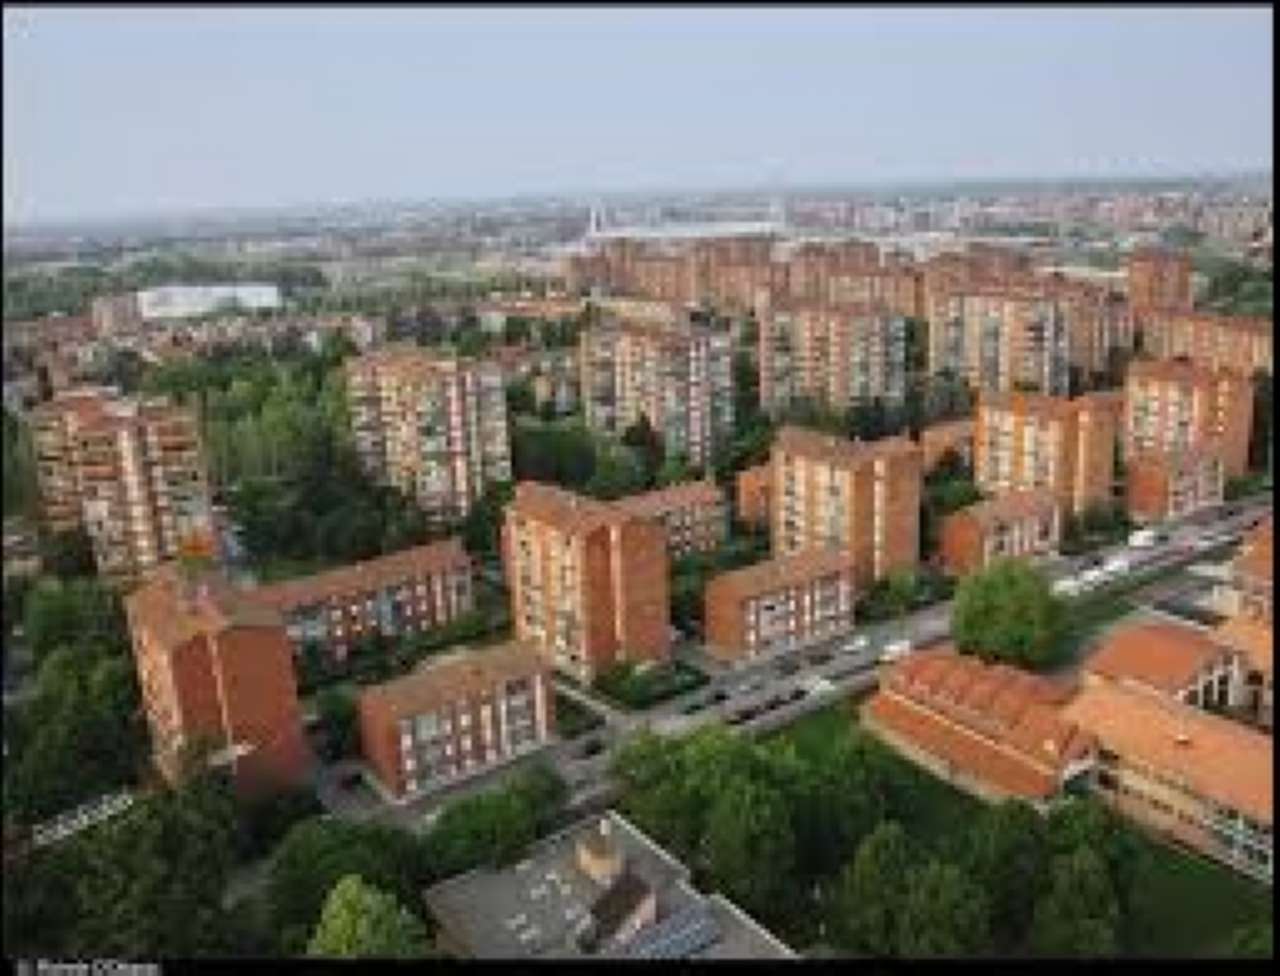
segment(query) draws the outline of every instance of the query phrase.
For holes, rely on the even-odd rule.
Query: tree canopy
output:
[[[1051,593],[1047,580],[1021,560],[1003,559],[995,562],[983,571],[967,576],[960,581],[953,606],[952,632],[957,648],[963,653],[974,654],[986,661],[998,661],[1034,669],[1051,665],[1064,622],[1061,602]]]
[[[358,958],[390,958],[405,959],[420,958],[427,954],[429,946],[426,929],[422,922],[398,903],[395,897],[368,884],[356,875],[347,875],[334,885],[327,898],[319,920],[308,946],[307,955],[315,957],[353,959]]]

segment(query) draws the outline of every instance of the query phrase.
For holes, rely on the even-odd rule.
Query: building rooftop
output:
[[[498,683],[535,675],[548,669],[544,660],[532,646],[517,640],[493,647],[477,649],[462,648],[426,658],[411,672],[398,678],[363,689],[360,694],[362,701],[377,702],[383,714],[389,714],[398,719],[412,717],[463,697],[477,695],[492,688]]]
[[[960,510],[948,517],[963,517],[971,519],[986,530],[1019,519],[1042,517],[1056,511],[1058,499],[1050,489],[1034,490],[1015,490],[1002,493],[990,499],[975,503]]]
[[[723,493],[714,482],[708,479],[676,484],[650,491],[643,494],[626,497],[613,502],[615,508],[638,517],[657,517],[672,511],[686,508],[715,506],[724,503]]]
[[[820,459],[847,466],[859,466],[883,457],[906,456],[914,455],[918,459],[921,455],[921,450],[917,444],[905,436],[895,436],[868,442],[852,440],[793,425],[786,425],[776,434],[773,451]]]
[[[238,627],[257,628],[284,628],[284,621],[277,611],[255,600],[250,594],[235,587],[218,572],[210,568],[186,570],[174,561],[156,569],[144,583],[124,598],[131,620],[144,629],[162,646],[170,650],[182,646],[201,634],[214,634]]]
[[[335,568],[314,575],[267,585],[252,591],[255,599],[282,612],[334,598],[344,598],[394,585],[414,576],[457,570],[470,570],[471,560],[457,536],[369,560]]]
[[[581,532],[618,521],[621,515],[611,504],[579,495],[554,485],[531,481],[523,481],[517,484],[513,501],[507,507],[508,513],[552,526],[564,532]]]
[[[1215,640],[1242,653],[1251,667],[1270,679],[1273,674],[1274,640],[1273,627],[1271,623],[1233,615],[1221,623],[1212,632]]]
[[[987,665],[971,657],[959,655],[950,646],[915,653],[892,666],[881,682],[881,689],[865,707],[870,717],[887,729],[981,781],[987,782],[1009,793],[1033,800],[1054,795],[1069,764],[1089,754],[1093,739],[1061,714],[1062,703],[1071,693],[1072,687],[1003,665]]]
[[[1199,629],[1160,622],[1144,622],[1113,629],[1098,649],[1083,665],[1087,672],[1116,681],[1133,681],[1167,694],[1179,692],[1190,684],[1203,669],[1222,654],[1222,648]]]
[[[1207,383],[1226,376],[1235,376],[1225,369],[1215,369],[1189,360],[1175,359],[1136,359],[1130,362],[1126,376],[1126,382],[1136,379],[1196,384]]]
[[[842,572],[853,573],[855,563],[852,553],[846,550],[809,549],[742,568],[721,573],[711,578],[707,583],[705,591],[708,598],[728,594],[737,599],[744,599],[806,584],[816,579]]]
[[[1134,687],[1108,682],[1085,686],[1064,709],[1065,717],[1097,736],[1099,743],[1128,759],[1140,762],[1186,785],[1200,795],[1237,810],[1270,827],[1273,821],[1274,768],[1272,738],[1232,721]]]
[[[1264,521],[1250,532],[1243,541],[1239,552],[1231,564],[1233,572],[1255,583],[1269,586],[1273,580],[1273,519],[1270,515]]]
[[[440,883],[424,892],[427,905],[448,938],[474,959],[582,958],[588,954],[577,940],[611,884],[597,881],[580,867],[579,844],[601,833],[602,821],[625,864],[623,871],[636,879],[626,884],[638,892],[642,884],[655,893],[657,921],[615,954],[660,957],[784,958],[795,955],[746,916],[698,893],[689,883],[689,871],[617,812],[609,810],[604,816],[585,819],[537,843],[515,867],[497,870],[483,867]]]

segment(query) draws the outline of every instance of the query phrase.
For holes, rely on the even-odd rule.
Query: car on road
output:
[[[857,653],[866,650],[869,645],[869,641],[866,635],[859,635],[852,640],[844,644],[841,649],[843,653]]]
[[[809,655],[807,660],[813,665],[820,665],[829,662],[832,658],[831,653],[820,651]]]
[[[1160,540],[1158,533],[1153,529],[1148,528],[1137,530],[1130,534],[1128,541],[1128,545],[1133,548],[1149,548],[1155,546]]]
[[[1106,578],[1107,572],[1100,566],[1096,565],[1084,570],[1079,577],[1079,582],[1085,586],[1091,586],[1102,581]]]
[[[897,660],[907,655],[911,649],[911,640],[903,638],[892,642],[885,647],[880,657],[881,663],[889,663]]]
[[[1125,556],[1121,554],[1111,556],[1107,559],[1102,568],[1105,573],[1115,575],[1122,574],[1131,570],[1131,561]]]
[[[1051,592],[1055,595],[1073,596],[1078,595],[1081,589],[1080,582],[1074,578],[1070,577],[1057,580],[1051,585]]]
[[[719,704],[728,700],[729,694],[723,689],[716,689],[707,701],[707,705],[714,704]]]

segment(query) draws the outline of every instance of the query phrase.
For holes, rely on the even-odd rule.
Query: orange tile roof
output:
[[[1072,694],[1072,686],[1001,665],[987,665],[972,657],[959,655],[949,646],[915,653],[892,666],[884,676],[876,699],[894,703],[874,706],[898,724],[896,729],[925,749],[1010,792],[1026,796],[1043,796],[1053,792],[1067,764],[1088,754],[1092,741],[1061,716],[1061,704]]]
[[[1093,733],[1102,745],[1130,761],[1139,762],[1185,784],[1201,796],[1230,807],[1269,826],[1273,823],[1273,743],[1271,737],[1232,721],[1136,688],[1110,682],[1084,687],[1064,709],[1065,717]]]
[[[708,479],[675,484],[642,494],[623,498],[612,503],[616,509],[640,517],[652,517],[687,508],[719,506],[724,500],[723,493],[715,483]]]
[[[368,687],[361,692],[362,706],[365,700],[376,703],[395,719],[411,717],[466,696],[472,696],[491,689],[500,682],[547,672],[548,665],[531,645],[517,640],[481,650],[463,648],[428,658],[419,664],[412,672],[394,680]]]
[[[586,531],[618,520],[622,516],[610,504],[576,494],[554,485],[531,481],[522,481],[516,485],[514,500],[507,506],[507,512],[519,517],[549,525],[566,532]]]
[[[1238,554],[1232,562],[1232,568],[1234,572],[1251,580],[1270,585],[1273,579],[1273,519],[1269,515],[1265,521],[1249,533],[1245,538]]]
[[[907,437],[899,435],[868,442],[852,440],[793,425],[786,425],[777,433],[774,443],[775,451],[852,466],[862,465],[883,457],[915,455],[919,457],[921,452],[920,446]]]
[[[1270,623],[1239,616],[1233,616],[1222,622],[1213,630],[1213,638],[1219,642],[1242,652],[1252,667],[1268,677],[1273,676],[1274,637],[1273,628]]]
[[[1054,493],[1047,489],[1030,489],[1004,492],[990,499],[975,503],[960,510],[950,517],[960,516],[970,518],[984,528],[1017,520],[1042,517],[1051,513],[1057,508],[1057,499]]]
[[[1222,649],[1205,634],[1194,628],[1153,621],[1113,629],[1101,646],[1084,664],[1085,671],[1117,681],[1126,680],[1137,681],[1161,692],[1174,693],[1184,689],[1206,667],[1222,654]]]
[[[420,575],[435,574],[452,570],[470,570],[471,562],[458,537],[453,537],[369,560],[332,569],[310,576],[263,586],[253,592],[255,599],[282,612],[335,597],[344,597],[381,589]]]
[[[838,573],[852,573],[855,565],[852,553],[842,550],[811,549],[716,575],[707,582],[705,590],[706,598],[710,601],[716,593],[722,598],[741,600],[806,584],[816,579]]]
[[[198,635],[217,633],[236,627],[284,627],[283,619],[274,609],[254,599],[254,594],[237,589],[218,572],[210,569],[197,571],[188,576],[177,563],[167,563],[152,572],[143,584],[125,597],[131,621],[146,630],[164,648],[172,650],[185,644]]]

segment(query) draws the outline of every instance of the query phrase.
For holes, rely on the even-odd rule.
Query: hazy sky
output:
[[[4,12],[4,203],[6,224],[219,207],[549,192],[1033,176],[1175,175],[1272,166],[1272,14],[1270,9],[723,8],[17,9]]]

